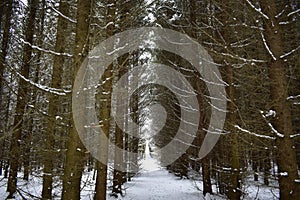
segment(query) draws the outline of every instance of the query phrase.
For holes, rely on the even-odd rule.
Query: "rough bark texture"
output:
[[[264,30],[263,34],[267,44],[273,56],[270,55],[269,64],[270,92],[273,103],[273,109],[276,113],[276,115],[271,122],[274,128],[279,133],[283,135],[282,137],[276,133],[276,152],[279,174],[280,198],[285,200],[292,199],[297,199],[300,195],[300,184],[295,181],[298,177],[296,154],[294,148],[294,143],[290,136],[293,132],[290,104],[287,100],[288,94],[288,88],[286,74],[287,67],[284,62],[280,57],[283,53],[282,46],[282,31],[279,23],[279,19],[275,17],[282,8],[273,0],[261,0],[262,11],[270,18],[268,19],[264,19]]]
[[[202,159],[202,169],[203,185],[203,195],[206,195],[207,193],[212,194],[213,192],[212,193],[212,188],[210,172],[210,160],[208,156],[206,156],[206,157]]]
[[[80,199],[80,187],[85,151],[85,149],[80,139],[74,124],[73,119],[72,121],[68,139],[67,142],[67,148],[65,166],[63,182],[63,186],[62,197],[63,200],[71,200]],[[75,77],[80,66],[83,61],[84,57],[87,56],[88,50],[88,42],[90,21],[91,5],[91,0],[78,0],[77,7],[77,15],[76,17],[77,21],[75,43],[74,58],[74,62],[73,77]]]
[[[123,165],[123,156],[119,151],[115,151],[114,167],[113,182],[113,187],[112,192],[117,198],[117,194],[122,194],[122,189],[121,187],[123,183],[123,172],[117,169],[122,166],[119,165]],[[123,131],[117,125],[115,133],[115,145],[122,149],[123,149]]]
[[[197,79],[194,81],[195,83],[196,90],[198,94],[197,97],[199,105],[200,113],[198,132],[196,139],[193,141],[193,145],[197,146],[196,150],[193,154],[198,157],[199,150],[203,142],[206,135],[205,129],[207,129],[207,122],[206,118],[209,116],[206,105],[205,104],[204,96],[203,94],[206,88],[205,87],[204,83],[200,81],[197,76]],[[202,173],[203,181],[203,195],[205,196],[207,193],[212,194],[212,187],[210,171],[210,158],[209,153],[207,156],[202,159],[201,160]],[[196,166],[198,165],[197,160],[195,164]],[[197,168],[193,170],[199,170]]]
[[[228,85],[226,88],[226,92],[229,100],[227,104],[227,108],[228,112],[226,118],[225,127],[230,134],[228,138],[230,142],[229,158],[228,159],[231,171],[230,172],[230,180],[228,180],[228,186],[226,189],[227,197],[232,200],[237,200],[241,198],[241,186],[240,182],[241,180],[240,173],[239,150],[238,132],[234,126],[235,126],[237,122],[236,117],[237,108],[235,102],[235,73],[233,65],[234,61],[227,57],[226,57],[221,61],[225,67],[224,71],[225,79]],[[231,22],[230,23],[231,17],[228,13],[237,8],[234,1],[227,1],[223,3],[225,8],[220,16],[222,20],[221,39],[224,47],[223,51],[229,53],[233,50],[230,47],[230,43],[234,40],[231,35],[232,34],[230,26]]]
[[[19,167],[20,151],[20,146],[22,131],[23,116],[25,111],[25,107],[28,99],[27,98],[28,83],[20,77],[19,84],[18,95],[16,109],[16,115],[15,115],[10,148],[10,168],[8,182],[7,190],[9,194],[8,198],[12,198],[16,191],[17,181],[17,172]],[[32,0],[29,5],[29,13],[25,31],[25,40],[31,44],[33,43],[33,38],[35,23],[36,11],[38,4],[38,0]],[[26,78],[30,77],[29,76],[30,64],[32,57],[32,49],[29,45],[25,45],[24,50],[23,58],[22,62],[23,64],[21,68],[21,75]]]
[[[113,67],[112,65],[103,73],[103,80],[106,80],[102,87],[103,91],[100,98],[105,101],[101,101],[101,107],[100,114],[101,122],[101,126],[107,138],[109,138],[110,125],[111,103],[112,78],[112,71]],[[107,162],[105,163],[98,162],[97,167],[97,175],[95,192],[94,200],[106,200],[107,180],[107,171],[108,149],[108,144],[104,144],[102,140],[102,152],[104,160]],[[106,23],[115,22],[116,8],[116,0],[109,0],[107,3],[107,14]],[[108,38],[114,34],[115,28],[115,24],[110,24],[107,28],[106,33],[106,37]],[[110,46],[106,48],[111,48]]]
[[[4,17],[2,17],[5,16],[4,25],[2,40],[0,56],[0,102],[2,102],[2,96],[3,84],[2,84],[5,66],[6,54],[7,56],[9,40],[10,33],[11,21],[13,5],[13,0],[7,0],[3,2],[5,9],[2,8],[4,12],[4,13],[2,13],[0,14],[2,15],[0,19],[2,20]],[[4,9],[5,11],[6,9],[6,13],[5,12]],[[0,27],[1,29],[1,25]]]
[[[0,4],[1,11],[0,9],[0,29],[2,33],[2,29],[1,25],[2,21],[4,21],[4,25],[3,29],[2,40],[0,56],[0,102],[2,107],[3,91],[4,71],[6,62],[6,58],[8,50],[9,36],[10,36],[11,20],[12,15],[13,1],[11,0],[7,0]],[[5,141],[5,139],[1,137],[4,136],[5,131],[5,125],[7,120],[7,116],[5,115],[5,111],[1,111],[0,124],[0,175],[2,175],[2,166],[4,163],[3,156]]]
[[[228,104],[228,111],[229,111],[227,116],[228,122],[228,129],[230,132],[231,140],[231,181],[229,184],[228,195],[229,199],[236,200],[241,198],[240,177],[239,151],[238,136],[234,126],[236,122],[236,110],[234,102],[235,97],[234,92],[235,88],[234,87],[234,77],[233,66],[228,65],[226,73],[227,73],[227,82],[229,85],[227,88],[227,94],[230,100]]]
[[[116,150],[115,152],[114,165],[113,181],[113,185],[112,194],[118,197],[117,194],[121,194],[122,196],[122,184],[126,181],[124,180],[126,175],[123,171],[117,169],[120,168],[124,169],[123,168],[125,164],[124,161],[126,162],[126,160],[124,160],[124,156],[121,152]],[[124,135],[123,131],[126,124],[121,125],[121,127],[119,127],[116,123],[115,138],[115,146],[119,147],[120,149],[124,149]],[[119,59],[119,63],[123,63],[119,65],[121,69],[119,69],[118,78],[122,77],[125,73],[124,64],[122,59]],[[122,100],[121,102],[119,97],[117,100],[117,102],[119,105],[123,103]],[[118,112],[118,108],[117,111],[115,112]]]
[[[103,90],[101,96],[102,101],[101,102],[101,106],[100,115],[101,121],[100,125],[107,138],[109,138],[110,126],[111,103],[111,92],[110,92],[112,88],[112,78],[108,79],[107,79],[105,78],[111,77],[112,77],[112,69],[111,71],[112,66],[110,66],[105,72],[103,76],[106,80],[108,80],[104,84],[102,88]],[[104,158],[105,162],[97,162],[97,174],[95,192],[94,200],[105,200],[106,198],[107,182],[107,173],[108,151],[108,145],[105,141],[101,141],[101,150],[102,158]]]
[[[44,165],[42,197],[44,199],[51,199],[52,197],[53,167],[54,149],[55,142],[56,120],[56,116],[58,111],[59,99],[57,95],[50,93],[49,96],[48,118],[48,122],[47,129],[45,137],[45,144]],[[59,16],[58,20],[55,49],[55,52],[61,53],[65,53],[65,45],[67,41],[66,32],[68,25],[66,21],[63,17]],[[61,87],[61,83],[63,66],[65,58],[64,56],[55,55],[54,57],[52,79],[51,84],[51,88],[55,88],[60,89]],[[60,0],[59,10],[63,15],[68,16],[69,10],[69,3],[63,0]]]
[[[97,161],[97,174],[95,192],[96,192],[94,198],[96,200],[105,200],[106,198],[107,182],[107,173],[108,151],[108,144],[104,142],[106,141],[101,141],[101,153],[105,161],[105,163]],[[100,125],[107,138],[109,138],[110,126],[111,101],[111,92],[110,92],[112,88],[112,78],[110,79],[105,79],[108,80],[104,84],[102,88],[103,89],[103,93],[101,95],[101,99],[104,101],[101,101],[101,106],[100,115],[101,121]],[[104,78],[112,77],[112,73],[111,66],[105,72],[103,76]]]

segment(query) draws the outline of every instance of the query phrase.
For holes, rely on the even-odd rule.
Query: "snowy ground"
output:
[[[194,181],[186,179],[180,179],[159,166],[156,161],[151,157],[149,152],[145,152],[145,158],[142,164],[142,171],[130,182],[124,183],[124,193],[123,197],[116,198],[110,196],[110,192],[108,190],[107,199],[110,200],[225,200],[226,198],[219,195],[203,196],[201,191],[202,187],[202,181]],[[271,187],[263,186],[262,182],[253,182],[250,177],[244,188],[245,195],[242,199],[250,200],[254,199],[259,200],[269,200],[278,199],[278,189],[275,189],[276,184]],[[34,176],[31,177],[29,182],[22,181],[21,174],[18,184],[19,190],[23,197],[19,194],[15,195],[17,200],[28,199],[39,199],[42,188],[42,179]],[[81,199],[86,200],[93,199],[93,194],[95,182],[92,178],[94,172],[84,173],[82,180],[82,186]],[[7,180],[0,176],[0,200],[5,199],[7,195],[6,190],[6,184]],[[61,183],[60,186],[54,188],[53,194],[55,198],[53,199],[60,199]],[[199,189],[201,190],[196,190],[195,183]],[[213,188],[215,193],[216,188]]]
[[[145,153],[146,158],[142,164],[143,169],[140,175],[134,178],[132,182],[129,182],[124,185],[125,189],[125,197],[120,197],[119,200],[169,200],[196,200],[203,199],[203,195],[201,195],[200,191],[196,190],[191,181],[187,180],[178,180],[178,178],[159,166],[154,159],[150,157],[148,152]],[[113,196],[108,199],[115,199]]]

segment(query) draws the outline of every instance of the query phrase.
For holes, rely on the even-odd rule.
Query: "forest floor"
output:
[[[123,195],[116,198],[110,195],[110,191],[108,191],[107,198],[109,200],[225,200],[226,196],[216,195],[206,195],[205,198],[202,194],[202,180],[181,179],[169,172],[164,168],[160,167],[154,159],[146,153],[145,158],[141,164],[142,171],[137,176],[133,177],[132,181],[125,183],[123,187],[124,191]],[[262,179],[258,182],[251,181],[251,177],[243,184],[247,186],[243,188],[244,195],[241,199],[250,200],[269,200],[278,199],[278,189],[275,183],[270,186],[264,186]],[[19,191],[16,195],[16,200],[30,199],[39,199],[42,188],[42,178],[37,176],[32,176],[28,182],[21,180],[22,173],[19,173],[20,178],[18,184]],[[93,199],[93,194],[95,183],[93,179],[93,172],[85,172],[82,178],[82,184],[81,199],[85,200],[89,200]],[[7,195],[6,186],[7,179],[0,177],[0,200],[5,199]],[[61,185],[60,180],[56,180],[56,188],[54,185],[53,195],[55,199],[60,199]],[[213,184],[213,192],[216,193],[216,188]]]
[[[125,192],[123,197],[119,197],[117,198],[108,196],[107,199],[112,200],[227,200],[226,196],[216,194],[212,195],[207,194],[205,197],[202,195],[203,187],[203,183],[201,180],[181,179],[173,174],[168,172],[165,168],[160,167],[154,159],[147,155],[146,152],[146,157],[141,166],[142,170],[140,174],[133,178],[132,182],[127,182],[124,186]],[[278,189],[276,189],[276,183],[270,186],[263,186],[263,180],[256,182],[251,180],[252,178],[247,179],[246,187],[244,187],[244,194],[242,199],[247,200],[273,200],[278,199]],[[216,193],[217,188],[213,184],[213,192]]]
[[[194,200],[205,199],[199,190],[198,192],[193,184],[193,182],[187,179],[181,179],[170,173],[165,169],[160,167],[153,158],[146,154],[146,158],[142,164],[142,169],[143,169],[139,175],[133,178],[133,181],[127,182],[124,186],[125,190],[124,197],[120,197],[117,199],[124,200]],[[117,198],[111,197],[107,199],[113,200]]]

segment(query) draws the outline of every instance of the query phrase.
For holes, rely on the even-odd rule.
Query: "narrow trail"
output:
[[[126,196],[122,199],[127,200],[197,200],[204,199],[200,192],[195,189],[192,184],[190,180],[178,180],[178,178],[169,173],[163,169],[159,169],[161,170],[152,171],[141,174],[141,176],[137,177],[131,182],[126,184],[127,189],[126,190]]]
[[[180,179],[159,166],[156,161],[150,155],[148,144],[146,144],[145,159],[142,164],[143,169],[140,175],[134,177],[132,181],[125,184],[126,192],[125,197],[118,199],[129,200],[198,200],[203,199],[201,192],[196,190],[194,186],[192,181],[183,179],[184,180],[180,180]]]

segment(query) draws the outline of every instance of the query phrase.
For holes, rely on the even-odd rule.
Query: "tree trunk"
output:
[[[123,171],[118,169],[124,169],[125,164],[124,163],[124,156],[121,152],[116,150],[115,152],[114,165],[113,181],[113,185],[112,194],[116,197],[118,197],[118,193],[122,195],[122,190],[121,186],[126,181],[124,180],[126,175]],[[119,149],[124,149],[124,142],[123,140],[124,136],[123,132],[125,125],[126,127],[126,122],[120,126],[122,126],[123,127],[119,127],[116,123],[115,136],[115,146],[121,148]],[[119,58],[116,62],[122,63],[120,66],[121,69],[119,69],[118,78],[122,77],[125,74],[124,65],[122,58]],[[121,99],[117,97],[117,104],[119,105],[123,103],[123,102],[119,100]],[[118,112],[118,109],[115,111]]]
[[[269,184],[269,180],[271,165],[270,161],[271,162],[269,150],[264,150],[265,156],[263,163],[264,167],[263,165],[264,169],[264,183],[267,187]]]
[[[28,83],[20,77],[19,83],[18,96],[17,98],[16,113],[14,120],[10,149],[10,169],[8,181],[7,190],[9,193],[9,198],[12,198],[16,191],[17,181],[17,172],[19,168],[20,150],[20,146],[22,131],[23,117],[25,110],[26,103],[28,99],[27,98]],[[29,14],[25,32],[25,41],[31,44],[33,43],[33,38],[35,23],[36,12],[38,4],[38,0],[31,0],[29,7]],[[23,64],[21,68],[21,75],[26,78],[30,77],[29,76],[30,62],[32,58],[32,49],[29,45],[25,45],[24,50],[23,58],[22,62]]]
[[[73,119],[71,123],[71,128],[69,134],[67,142],[67,148],[65,166],[63,182],[63,186],[62,197],[63,200],[75,200],[80,199],[80,190],[81,178],[83,169],[84,155],[85,149],[80,139],[74,124]],[[90,19],[92,0],[78,0],[77,5],[77,13],[76,20],[77,18],[76,33],[75,41],[74,60],[74,64],[73,77],[75,77],[80,66],[83,61],[84,57],[87,56],[88,50],[88,43],[89,33]],[[58,82],[54,84],[59,84],[59,80]]]
[[[0,13],[1,11],[0,22],[0,29],[2,33],[2,31],[1,22],[4,21],[5,22],[4,25],[3,31],[1,48],[0,57],[0,105],[2,108],[3,98],[3,93],[4,69],[6,68],[5,63],[6,65],[6,58],[8,50],[9,38],[11,25],[11,21],[13,4],[13,0],[7,0],[2,3]],[[7,121],[7,117],[3,111],[1,111],[0,116],[0,163],[0,175],[2,175],[2,169],[4,162],[3,158],[4,152],[5,138],[3,137],[5,132],[5,126]],[[5,16],[4,14],[6,9],[7,11]],[[4,15],[5,19],[6,20],[4,20]]]
[[[48,121],[46,133],[45,138],[45,144],[44,165],[42,197],[44,199],[52,199],[52,192],[53,172],[54,148],[55,142],[56,120],[56,116],[58,113],[59,100],[58,96],[52,93],[49,93]],[[56,37],[55,52],[61,53],[65,53],[65,45],[67,42],[67,37],[66,33],[68,26],[67,22],[63,17],[59,16],[58,19],[57,32]],[[65,61],[65,57],[61,55],[54,55],[53,68],[51,86],[49,87],[53,88],[60,89],[61,85],[63,65]],[[69,3],[63,0],[61,0],[59,7],[59,12],[65,16],[69,16]]]
[[[29,175],[31,170],[30,163],[31,152],[32,144],[31,142],[33,137],[32,138],[32,133],[34,130],[34,124],[33,124],[36,112],[31,107],[27,106],[28,111],[30,116],[27,123],[27,132],[24,136],[24,157],[23,161],[24,173],[23,179],[27,181],[29,180]],[[38,46],[42,47],[44,42],[43,40],[44,38],[43,30],[44,30],[45,8],[45,0],[42,0],[40,7],[41,9],[39,13],[40,18],[40,22],[36,31],[37,32],[39,36],[36,42]],[[27,104],[33,105],[35,109],[38,105],[36,102],[38,98],[37,94],[37,90],[35,86],[31,85],[30,88],[29,92],[30,96],[30,102]],[[34,83],[38,83],[39,79],[40,65],[35,65],[35,67],[33,75],[33,81]],[[36,63],[41,63],[42,51],[37,51],[36,54]]]
[[[293,132],[290,104],[287,100],[288,96],[288,86],[286,76],[286,71],[287,67],[284,62],[280,57],[283,53],[282,46],[282,32],[279,22],[281,20],[275,17],[283,7],[277,9],[278,5],[274,0],[261,0],[260,3],[262,7],[262,11],[268,16],[268,20],[264,18],[264,32],[262,33],[265,39],[265,42],[269,49],[268,53],[271,54],[269,60],[269,67],[270,89],[271,99],[273,102],[273,109],[276,113],[276,115],[272,120],[272,125],[276,131],[272,131],[276,134],[276,153],[279,175],[280,199],[297,199],[300,195],[300,184],[296,181],[299,177],[297,169],[297,165],[296,154],[294,148],[294,143],[290,136]]]
[[[3,82],[2,84],[4,72],[6,62],[5,62],[8,50],[9,39],[10,33],[11,24],[11,20],[13,9],[13,0],[6,0],[1,4],[4,4],[5,9],[2,8],[2,9],[7,11],[5,15],[2,14],[4,13],[1,13],[1,22],[3,17],[4,16],[5,16],[4,27],[2,40],[0,56],[0,102],[2,103]],[[1,126],[2,124],[3,126],[3,121],[1,119]],[[0,128],[0,130],[2,130],[2,126]],[[1,30],[1,25],[0,28]]]
[[[233,200],[237,200],[241,198],[240,177],[239,149],[238,138],[238,134],[236,131],[234,126],[236,122],[236,110],[234,102],[235,97],[234,92],[235,88],[234,87],[234,75],[233,66],[229,65],[228,64],[226,72],[227,78],[227,82],[229,85],[227,88],[227,94],[230,100],[228,104],[228,111],[229,111],[227,115],[228,122],[228,129],[230,132],[231,140],[231,172],[230,177],[231,175],[231,181],[229,184],[228,195],[229,199]]]
[[[119,151],[115,151],[114,167],[113,182],[113,187],[112,192],[117,198],[117,194],[122,194],[122,189],[121,187],[123,183],[123,173],[122,171],[117,169],[118,168],[123,167],[119,165],[123,165],[123,156]],[[115,138],[115,145],[120,148],[123,149],[123,133],[122,129],[117,126],[116,125]]]
[[[206,112],[206,107],[203,92],[205,91],[205,87],[204,83],[196,78],[194,82],[195,82],[195,86],[197,93],[197,97],[200,110],[199,126],[197,136],[195,140],[193,141],[193,145],[199,147],[195,149],[194,156],[198,156],[198,153],[202,143],[203,143],[206,134],[204,130],[205,130],[208,125],[206,119],[208,114]],[[202,159],[201,160],[202,171],[203,185],[203,195],[205,196],[207,193],[212,194],[211,174],[210,173],[210,156],[208,155]],[[195,161],[195,165],[199,164],[197,162],[199,161]],[[189,1],[192,2],[194,1]]]
[[[104,84],[102,88],[101,101],[101,106],[100,115],[101,121],[100,125],[107,138],[109,138],[110,126],[111,103],[111,99],[112,81],[112,66],[110,66],[104,73],[103,78],[107,80]],[[108,144],[103,142],[105,142],[106,141],[101,141],[101,146],[103,147],[102,152],[105,163],[103,163],[99,161],[97,163],[97,174],[95,192],[94,200],[105,200],[106,198],[107,182],[107,175],[108,153]],[[110,76],[110,79],[106,79],[109,78]]]
[[[114,68],[112,63],[103,75],[103,80],[106,80],[102,87],[102,93],[100,98],[104,100],[101,103],[100,117],[101,119],[101,127],[107,138],[109,138],[110,126],[111,103],[112,78],[111,78],[113,74],[112,71]],[[108,151],[108,144],[104,144],[102,140],[101,146],[103,146],[103,157],[105,160],[105,164],[98,161],[97,168],[97,174],[95,192],[94,200],[106,200],[107,180],[107,173]],[[108,23],[115,22],[116,8],[116,0],[109,0],[107,3],[107,17],[106,22]],[[113,35],[115,31],[115,27],[114,23],[108,26],[106,32],[107,39]]]
[[[203,195],[205,196],[207,193],[212,194],[213,192],[212,193],[212,188],[210,172],[210,161],[209,156],[207,156],[202,159],[202,169],[203,185]]]
[[[100,125],[107,138],[109,138],[110,127],[111,101],[111,92],[109,92],[112,88],[112,78],[111,79],[107,79],[107,78],[112,77],[112,67],[111,65],[105,72],[103,76],[107,81],[104,84],[102,88],[101,101],[101,106],[100,115],[101,121]],[[105,163],[103,163],[99,161],[97,163],[97,174],[95,192],[94,200],[105,200],[106,198],[107,182],[107,175],[108,153],[108,144],[103,142],[105,142],[106,141],[101,141],[101,146],[103,147],[102,152]]]

